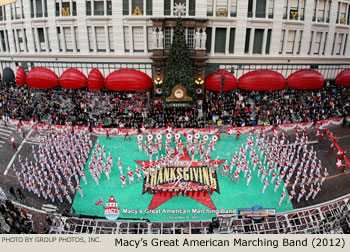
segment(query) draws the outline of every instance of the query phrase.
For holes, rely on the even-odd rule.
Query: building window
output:
[[[30,0],[30,4],[31,16],[32,18],[36,17],[34,18],[48,17],[47,6],[47,0],[41,1],[43,0]]]
[[[251,28],[247,28],[246,31],[245,46],[244,53],[249,53],[250,38]]]
[[[5,38],[7,50],[9,53],[11,50],[9,44],[9,39],[8,30],[5,30]]]
[[[171,13],[171,0],[164,0],[164,15],[170,15]]]
[[[194,49],[194,38],[195,32],[194,28],[190,27],[191,28],[185,28],[185,33],[186,41],[188,49]],[[173,33],[173,28],[169,27],[164,27],[164,48],[166,49],[170,49],[172,41]],[[152,31],[153,33],[153,30]]]
[[[249,0],[248,3],[248,11],[247,16],[248,18],[252,18],[253,16],[253,0]]]
[[[294,47],[297,31],[295,30],[289,30],[288,32],[286,44],[286,50],[285,48],[286,54],[293,54],[294,52]]]
[[[153,1],[151,0],[146,0],[146,15],[152,15],[153,11]]]
[[[56,28],[57,34],[57,38],[59,51],[61,52],[63,51],[62,44],[63,44],[61,32],[61,28],[59,27]]]
[[[97,52],[106,52],[106,40],[105,27],[101,26],[96,26],[95,29],[95,36],[96,40]]]
[[[264,36],[264,29],[255,29],[254,39],[253,50],[253,54],[262,54],[262,52],[263,48],[262,48]]]
[[[237,0],[230,0],[230,16],[232,17],[236,17],[237,15]]]
[[[226,43],[226,28],[216,28],[215,35],[215,53],[225,53]]]
[[[130,50],[130,46],[129,31],[129,27],[125,27],[127,26],[123,27],[124,43],[125,52],[129,52]]]
[[[309,46],[308,55],[312,54],[311,53],[313,40],[314,38],[314,31],[311,31],[311,35],[309,43]]]
[[[133,46],[134,52],[144,52],[144,36],[143,27],[133,27],[132,32],[133,30]]]
[[[283,53],[284,39],[286,30],[284,28],[281,33],[280,41],[280,45],[279,54],[282,54]]]
[[[80,47],[79,34],[79,30],[77,26],[75,26],[74,29],[75,43],[76,51],[79,52],[80,52]]]
[[[69,16],[76,16],[77,14],[77,12],[76,1],[72,1],[72,7],[71,4],[71,0],[56,0],[56,16],[60,16],[64,17]]]
[[[16,53],[18,51],[16,41],[15,34],[15,30],[12,30],[13,38],[13,43],[15,50]]]
[[[5,38],[5,34],[3,30],[0,30],[0,42],[1,50],[2,52],[6,52],[6,45]]]
[[[233,54],[234,53],[235,37],[235,28],[230,28],[230,32],[229,47],[229,53]]]
[[[228,15],[228,0],[216,0],[216,6],[215,8],[216,16],[221,17],[227,17]]]
[[[104,5],[104,1],[92,1],[92,3],[89,1],[92,6],[92,10],[94,15],[97,16],[101,15],[101,16],[105,15],[104,11],[105,7]]]
[[[325,55],[326,47],[327,46],[328,32],[325,32],[325,37],[324,42],[322,55]]]
[[[193,51],[194,47],[194,28],[186,28],[187,38],[187,45],[188,49],[192,49]]]
[[[265,6],[267,5],[266,0],[249,0],[248,3],[248,10],[247,17],[250,18],[256,17],[257,18],[267,18],[265,17],[273,18],[274,0],[270,0],[268,6]],[[266,16],[267,13],[265,12],[268,10],[268,16]],[[255,3],[255,10],[254,7],[254,1]]]
[[[303,32],[301,29],[299,32],[299,34],[298,47],[297,54],[300,54],[301,46],[302,42]]]
[[[24,44],[24,40],[23,36],[22,31],[21,29],[18,29],[16,30],[17,34],[19,49],[20,52],[24,52],[25,45]]]
[[[206,46],[206,52],[209,53],[210,53],[211,49],[212,39],[212,29],[211,27],[207,27],[206,30],[207,37]]]
[[[88,16],[92,15],[92,10],[91,1],[86,1],[86,15]]]
[[[29,51],[28,48],[27,35],[26,28],[23,29],[24,35],[23,36],[25,49],[27,53]]]
[[[195,16],[195,7],[196,1],[194,0],[189,0],[189,11],[188,15],[191,16]]]
[[[73,52],[73,41],[71,27],[63,27],[63,29],[65,44],[66,52]]]
[[[129,0],[123,0],[123,15],[129,15]]]
[[[109,0],[107,2],[106,0],[107,6],[107,15],[112,15],[112,2],[113,1]]]
[[[0,6],[0,23],[2,21],[6,21],[6,11],[5,6]]]
[[[348,40],[348,34],[346,34],[344,45],[343,55],[347,54],[346,53],[347,44]]]
[[[166,49],[170,49],[172,41],[172,28],[170,27],[165,27],[164,30],[164,48]]]
[[[38,43],[40,47],[41,48],[39,48],[41,52],[45,52],[46,51],[45,46],[45,39],[44,28],[37,28],[38,37],[39,43]]]
[[[92,52],[94,51],[94,40],[93,38],[92,27],[90,26],[87,27],[88,33],[88,37],[89,47],[89,51]]]
[[[114,52],[114,45],[113,32],[113,28],[112,26],[108,26],[108,30],[109,44],[109,48],[110,52]]]
[[[283,19],[294,20],[299,21],[303,21],[304,19],[305,0],[284,0],[284,12]]]
[[[46,33],[45,34],[45,38],[47,42],[47,48],[48,52],[52,52],[52,50],[50,45],[49,34],[48,36],[49,32],[49,28],[47,26],[45,29]]]
[[[132,2],[132,15],[135,16],[140,15],[144,15],[143,0],[131,0]]]
[[[186,11],[185,15],[194,16],[195,16],[195,5],[196,1],[194,0],[188,0],[188,7],[186,1],[187,0],[164,0],[164,15],[172,15],[173,11],[173,9],[175,6],[175,4],[184,4],[186,7]],[[171,5],[172,1],[174,5],[172,7]],[[188,14],[187,12],[188,9]]]
[[[314,22],[329,22],[330,9],[331,5],[331,0],[314,0],[314,4],[313,19]]]
[[[275,0],[271,0],[269,1],[268,14],[268,18],[273,19],[274,15],[274,8]]]
[[[148,52],[151,52],[153,49],[153,27],[147,27],[147,48]]]
[[[339,34],[338,37],[335,50],[336,55],[340,55],[343,41],[344,35],[345,34]]]
[[[260,18],[265,18],[266,16],[266,0],[256,0],[256,4],[255,17]]]
[[[320,49],[322,36],[322,32],[316,32],[315,40],[313,48],[313,54],[318,55],[320,54]]]
[[[272,29],[268,29],[267,34],[266,44],[265,53],[268,54],[270,53],[270,49],[271,39]]]
[[[213,16],[213,8],[214,10],[213,5],[213,0],[207,0],[207,16]]]
[[[349,9],[348,3],[342,2],[338,2],[338,10],[336,23],[339,24],[344,24],[344,25],[348,23],[349,19],[349,14],[347,17],[346,15],[347,9]]]
[[[23,0],[17,0],[16,2],[10,5],[11,7],[11,17],[12,21],[14,19],[19,20],[17,19],[22,19],[24,18],[23,9]]]

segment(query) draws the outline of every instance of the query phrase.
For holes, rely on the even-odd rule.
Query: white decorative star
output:
[[[178,3],[175,3],[174,10],[174,15],[179,16],[177,17],[184,16],[186,13],[186,8],[185,4],[181,3],[177,4]]]

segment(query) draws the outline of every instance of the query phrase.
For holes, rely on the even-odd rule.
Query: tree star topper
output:
[[[186,12],[186,8],[185,4],[181,3],[175,3],[174,10],[174,15],[179,16],[177,17],[184,16],[185,16]]]

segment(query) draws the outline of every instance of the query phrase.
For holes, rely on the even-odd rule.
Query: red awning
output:
[[[240,77],[238,82],[238,86],[240,89],[260,91],[275,90],[280,90],[286,87],[286,81],[283,75],[278,72],[270,70],[255,70],[257,71],[252,71],[247,73]]]
[[[97,91],[103,88],[104,86],[104,78],[100,71],[99,70],[94,68],[94,69],[91,70],[88,76],[88,89],[92,91]]]
[[[30,70],[28,74],[26,79],[28,87],[29,86],[35,88],[43,89],[52,88],[58,86],[58,77],[54,72],[49,69],[43,68],[37,67],[39,68],[34,68]]]
[[[323,87],[324,85],[324,78],[322,74],[317,71],[308,69],[303,69],[305,70],[300,70],[291,74],[287,79],[287,86],[292,88],[304,90],[305,89],[319,89]]]
[[[342,71],[341,71],[336,78],[335,82],[337,86],[338,85],[346,87],[350,87],[350,69],[346,69]]]
[[[21,66],[17,69],[16,76],[16,84],[21,86],[25,84],[26,82],[26,74],[23,68]]]
[[[206,89],[214,91],[221,91],[222,87],[221,86],[222,80],[222,76],[225,76],[224,82],[223,91],[228,91],[237,88],[237,81],[235,77],[229,72],[225,70],[221,69],[216,71],[218,72],[216,74],[212,73],[208,75],[205,81],[205,89]]]
[[[132,69],[121,69],[113,72],[108,75],[105,81],[105,87],[108,89],[119,91],[134,91],[151,89],[153,85],[152,84],[152,79],[146,74],[140,71]]]
[[[59,80],[59,84],[62,88],[69,89],[77,89],[87,87],[87,85],[88,85],[86,76],[80,71],[74,68],[69,68],[63,72]]]

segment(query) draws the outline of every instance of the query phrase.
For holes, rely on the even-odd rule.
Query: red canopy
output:
[[[346,87],[350,87],[350,69],[346,69],[342,71],[341,71],[336,78],[335,82],[337,86],[338,85]]]
[[[223,91],[228,91],[237,88],[237,81],[235,77],[229,72],[225,70],[221,69],[216,71],[218,72],[216,74],[212,73],[208,75],[205,81],[205,88],[209,90],[216,91],[221,91],[222,87],[221,86],[222,80],[222,76],[225,76],[224,82]]]
[[[80,71],[74,68],[69,68],[63,72],[59,80],[59,83],[62,88],[69,89],[77,89],[87,87],[87,85],[88,85],[86,76]]]
[[[112,90],[121,91],[134,91],[151,89],[153,85],[152,84],[152,79],[146,74],[140,71],[132,69],[121,69],[113,72],[108,75],[105,81],[105,87]]]
[[[103,88],[104,86],[104,78],[100,71],[99,70],[94,68],[94,69],[91,70],[88,76],[88,86],[89,90],[93,91],[97,91]]]
[[[238,86],[240,89],[260,91],[275,90],[280,90],[286,87],[286,81],[283,75],[278,72],[270,70],[255,70],[257,71],[252,71],[247,73],[240,77],[238,82]]]
[[[35,68],[31,69],[27,76],[26,81],[27,81],[27,85],[34,88],[44,89],[51,88],[58,86],[58,77],[54,72],[49,69],[43,68],[37,67],[39,68]]]
[[[305,90],[306,89],[318,89],[323,87],[324,85],[324,78],[322,74],[317,71],[308,69],[303,69],[305,70],[300,70],[291,74],[287,79],[287,86],[292,88]]]
[[[16,76],[16,84],[22,86],[20,85],[24,85],[26,82],[26,74],[23,68],[21,66],[17,69]]]

